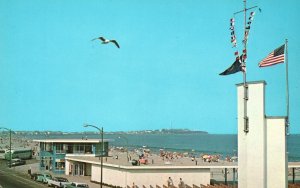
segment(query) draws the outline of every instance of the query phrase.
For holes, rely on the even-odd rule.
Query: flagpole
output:
[[[243,0],[244,4],[244,9],[234,13],[234,15],[244,12],[244,41],[243,39],[244,47],[243,54],[241,60],[241,65],[243,73],[243,78],[244,96],[244,132],[247,133],[249,132],[249,120],[247,114],[247,110],[248,92],[247,78],[246,71],[246,67],[247,49],[247,36],[249,32],[250,31],[247,31],[246,25],[247,23],[246,18],[246,14],[248,10],[255,8],[259,7],[258,6],[254,6],[249,8],[247,8],[246,4],[247,6],[246,0]],[[225,75],[228,73],[223,73],[219,75]],[[232,72],[230,74],[234,73],[236,72]],[[249,27],[248,29],[250,29],[250,25]],[[240,56],[236,57],[239,58],[239,57]]]
[[[248,88],[246,78],[246,61],[244,57],[242,59],[243,73],[243,77],[244,95],[244,132],[247,133],[249,132],[248,122],[247,111],[247,102],[248,98],[247,96],[248,92]],[[244,49],[247,53],[247,49],[246,29],[246,10],[247,12],[246,4],[246,0],[244,0]]]
[[[289,119],[289,88],[288,73],[288,39],[286,39],[285,42],[286,58],[285,56],[286,66],[286,108],[287,112],[286,125],[286,134],[289,135],[289,122],[290,124]]]

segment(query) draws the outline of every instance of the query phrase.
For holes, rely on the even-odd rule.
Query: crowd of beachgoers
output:
[[[177,165],[175,164],[182,165],[200,165],[205,163],[207,165],[209,164],[222,162],[223,163],[232,162],[236,162],[238,157],[232,156],[233,157],[227,156],[223,159],[221,154],[201,154],[195,155],[192,151],[191,153],[185,152],[180,152],[176,151],[176,152],[163,149],[161,149],[158,151],[153,150],[153,151],[146,147],[138,148],[131,149],[127,151],[127,149],[123,147],[111,147],[110,152],[110,154],[116,159],[120,157],[115,157],[123,153],[127,153],[129,157],[129,160],[136,159],[137,159],[143,164],[164,164],[168,165],[172,164]]]

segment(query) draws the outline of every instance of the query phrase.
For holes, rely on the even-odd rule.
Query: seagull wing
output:
[[[106,41],[106,39],[102,37],[98,37],[91,40],[92,41],[97,40],[98,39],[104,41],[102,42]]]
[[[98,37],[98,39],[102,40],[104,42],[107,40],[103,37]]]
[[[110,40],[110,42],[114,43],[119,49],[120,47],[116,40]]]

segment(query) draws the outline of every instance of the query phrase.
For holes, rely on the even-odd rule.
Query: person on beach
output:
[[[179,188],[186,188],[184,181],[183,181],[181,177],[178,185]]]
[[[167,184],[169,188],[172,187],[173,187],[173,181],[171,177],[169,177],[167,183]]]

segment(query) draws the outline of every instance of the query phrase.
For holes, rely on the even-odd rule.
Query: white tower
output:
[[[247,82],[248,89],[247,96],[248,99],[247,104],[247,113],[249,121],[249,132],[244,132],[244,88],[243,84],[237,84],[238,110],[238,158],[239,156],[238,165],[238,184],[240,188],[252,188],[256,187],[265,188],[282,188],[287,187],[287,153],[285,127],[285,121],[286,117],[267,117],[265,114],[265,87],[266,83],[263,81],[259,81],[255,82]]]

